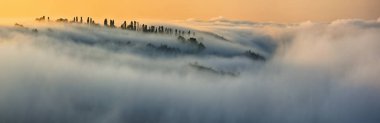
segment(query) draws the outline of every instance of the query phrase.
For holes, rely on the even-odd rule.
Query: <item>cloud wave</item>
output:
[[[125,122],[140,123],[151,122],[174,123],[225,123],[310,122],[334,123],[339,122],[354,123],[359,122],[374,123],[379,122],[380,106],[380,86],[379,79],[380,67],[378,63],[380,59],[380,24],[378,20],[339,20],[329,23],[320,23],[306,22],[297,24],[256,23],[219,18],[209,21],[196,21],[190,20],[178,23],[188,29],[197,30],[196,38],[207,46],[203,52],[196,52],[192,45],[181,43],[176,36],[137,33],[137,32],[74,24],[47,24],[27,25],[30,29],[10,26],[0,26],[0,122],[68,122],[72,123],[95,122]],[[266,61],[253,60],[241,54],[248,50],[261,54],[266,57]],[[180,49],[182,53],[172,53],[171,47]],[[158,48],[163,45],[167,46],[164,52]],[[233,76],[218,73],[233,73],[237,75]],[[150,43],[157,48],[148,47]],[[36,28],[37,32],[31,29]],[[196,69],[192,65],[196,64]]]

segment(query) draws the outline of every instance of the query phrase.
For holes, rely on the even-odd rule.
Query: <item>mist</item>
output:
[[[170,35],[148,34],[125,30],[76,24],[44,23],[25,24],[26,28],[6,25],[0,26],[0,122],[103,123],[120,123],[124,122],[141,123],[262,123],[274,122],[291,123],[297,122],[316,123],[355,123],[359,122],[376,123],[380,121],[380,78],[378,74],[380,70],[380,34],[380,20],[366,20],[352,19],[338,20],[328,23],[307,22],[294,24],[260,23],[226,19],[221,17],[206,21],[193,19],[165,25],[196,31],[195,37],[207,47],[199,52],[195,46],[178,41],[177,36]],[[265,57],[264,61],[243,56],[245,51],[252,51]],[[180,49],[170,52],[154,49],[165,44],[170,49]]]

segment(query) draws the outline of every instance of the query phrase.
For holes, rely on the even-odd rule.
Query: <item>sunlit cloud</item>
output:
[[[165,25],[195,32],[195,35],[184,35],[185,40],[193,37],[206,46],[202,51],[195,45],[183,42],[175,35],[145,33],[105,27],[97,27],[80,24],[42,23],[32,23],[21,26],[0,26],[0,122],[69,122],[73,123],[94,122],[129,122],[136,123],[151,122],[174,123],[213,123],[228,122],[249,123],[283,122],[287,123],[302,122],[313,122],[334,123],[338,122],[353,123],[359,122],[376,123],[380,112],[380,88],[379,77],[380,67],[378,63],[380,59],[380,25],[379,20],[360,20],[354,19],[338,20],[327,23],[307,22],[292,24],[265,23],[234,20],[222,17],[209,20],[190,19]],[[248,50],[263,56],[265,61],[245,56]]]

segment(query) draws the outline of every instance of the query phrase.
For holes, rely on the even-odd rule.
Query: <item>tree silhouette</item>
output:
[[[110,27],[115,27],[114,22],[114,20],[110,20]]]
[[[125,20],[121,26],[122,29],[126,29],[126,22]]]
[[[137,31],[136,30],[136,21],[133,21],[133,30]]]
[[[108,22],[106,18],[104,21],[104,26],[108,26]]]
[[[198,50],[201,51],[205,49],[206,48],[204,44],[201,42],[198,44]]]

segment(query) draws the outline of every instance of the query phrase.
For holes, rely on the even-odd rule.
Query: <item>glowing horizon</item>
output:
[[[338,19],[352,18],[371,19],[375,19],[379,18],[380,7],[380,1],[376,0],[353,0],[349,2],[342,0],[322,0],[318,1],[298,0],[287,1],[269,0],[209,0],[205,1],[201,0],[186,1],[168,0],[157,1],[143,0],[133,0],[129,1],[123,0],[111,0],[107,1],[95,0],[88,1],[88,0],[81,1],[69,0],[4,0],[2,6],[0,13],[0,18],[31,17],[45,16],[62,17],[83,16],[90,16],[100,18],[108,17],[118,19],[134,19],[138,18],[144,19],[167,20],[182,20],[190,18],[204,19],[205,20],[214,17],[222,16],[228,18],[252,21],[296,22],[307,21],[330,21]]]

